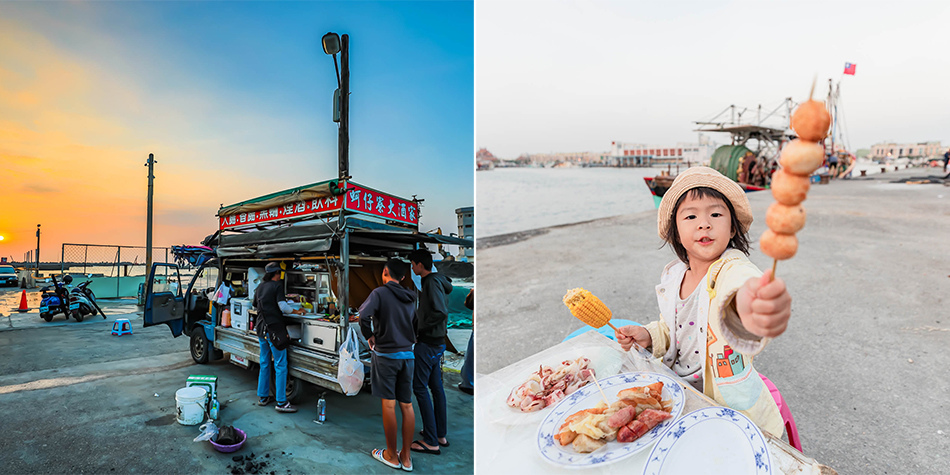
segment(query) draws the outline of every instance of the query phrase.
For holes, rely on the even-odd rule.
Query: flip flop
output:
[[[438,441],[438,438],[437,440],[438,444],[442,447],[448,447],[451,445],[450,444],[446,439],[446,442],[444,443]],[[425,432],[424,431],[420,431],[419,435],[423,437],[424,438],[426,438]]]
[[[377,460],[391,468],[397,469],[401,469],[402,467],[401,463],[394,464],[389,462],[384,458],[383,454],[385,449],[374,449],[372,452],[372,456]]]
[[[411,446],[410,449],[411,451],[416,452],[435,455],[441,455],[441,449],[430,449],[424,445],[422,441],[413,441],[413,445],[418,444],[422,448],[418,448]]]
[[[397,451],[397,457],[400,461],[401,467],[403,471],[409,472],[413,471],[413,466],[411,465],[407,466],[401,463],[401,451]]]

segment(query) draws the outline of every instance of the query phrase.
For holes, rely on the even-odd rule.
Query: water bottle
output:
[[[326,408],[325,393],[321,393],[321,394],[317,402],[317,418],[315,421],[316,423],[321,424],[325,422],[326,414]]]
[[[217,399],[216,398],[211,400],[209,411],[209,418],[212,419],[217,419],[217,418],[219,411],[219,404]]]

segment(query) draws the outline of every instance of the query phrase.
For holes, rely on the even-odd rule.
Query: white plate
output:
[[[599,381],[601,388],[608,399],[608,403],[613,403],[618,399],[616,395],[622,390],[646,385],[661,381],[664,382],[662,400],[672,399],[673,405],[671,413],[673,417],[662,422],[635,441],[628,443],[613,441],[593,452],[585,454],[577,453],[570,444],[563,446],[553,438],[567,417],[579,411],[594,407],[604,399],[596,384],[590,384],[581,388],[563,400],[546,417],[539,428],[538,435],[538,448],[543,459],[551,463],[567,468],[585,468],[612,463],[641,451],[656,441],[682,412],[685,402],[684,390],[679,383],[672,378],[661,374],[645,372],[635,372],[616,375]]]
[[[764,436],[752,421],[738,411],[723,407],[708,407],[690,413],[675,422],[656,444],[651,452],[643,472],[644,475],[653,475],[691,473],[740,475],[744,474],[767,475],[772,474],[770,454]]]
[[[507,399],[513,388],[517,387],[524,383],[532,373],[537,372],[540,364],[556,368],[565,360],[575,360],[580,357],[587,357],[590,361],[589,368],[594,369],[596,378],[602,378],[618,373],[623,363],[623,354],[606,346],[596,347],[575,348],[561,354],[559,358],[546,358],[539,361],[530,361],[525,364],[524,371],[505,381],[499,381],[496,385],[499,389],[489,399],[489,410],[487,415],[493,423],[511,426],[529,424],[538,424],[546,413],[554,406],[549,406],[535,412],[523,412],[518,409],[507,405]],[[587,386],[593,385],[592,381]]]

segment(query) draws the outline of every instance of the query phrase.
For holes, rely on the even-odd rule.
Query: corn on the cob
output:
[[[611,318],[612,314],[611,310],[598,298],[585,289],[580,288],[576,288],[568,291],[563,300],[566,305],[574,316],[586,324],[596,328],[600,328],[607,324]]]

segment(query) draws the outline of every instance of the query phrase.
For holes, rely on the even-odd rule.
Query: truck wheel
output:
[[[51,322],[53,317],[50,313],[46,312],[48,313],[42,313],[41,316],[46,322]]]
[[[73,310],[72,313],[73,319],[74,317],[77,322],[82,322],[83,318],[83,316],[79,310]],[[69,317],[67,315],[67,321]]]
[[[190,349],[191,355],[194,361],[199,364],[205,364],[209,362],[210,356],[210,343],[206,336],[202,327],[198,327],[192,330],[190,342]]]
[[[292,403],[296,402],[296,399],[303,394],[304,381],[298,379],[292,376],[288,375],[287,379],[286,394],[287,400]],[[276,398],[276,390],[275,392],[276,383],[274,369],[273,367],[271,370],[271,389],[270,394]]]

